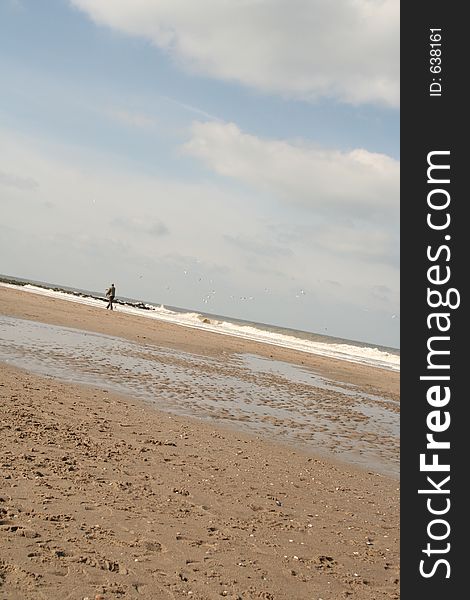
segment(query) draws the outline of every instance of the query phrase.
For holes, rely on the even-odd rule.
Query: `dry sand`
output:
[[[335,600],[343,598],[373,600],[399,598],[399,493],[397,480],[308,454],[277,443],[192,419],[159,412],[144,402],[110,393],[105,389],[74,385],[23,371],[0,363],[1,428],[0,461],[0,599],[40,599],[189,598],[207,600],[214,598]],[[399,399],[399,374],[166,324],[0,287],[0,314],[88,330],[211,356],[247,352],[304,365],[338,381],[359,385],[368,391]]]

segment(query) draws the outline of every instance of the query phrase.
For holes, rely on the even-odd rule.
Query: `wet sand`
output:
[[[268,427],[265,435],[236,430],[243,421],[223,418],[223,411],[207,414],[194,412],[192,417],[157,411],[158,404],[116,393],[112,385],[83,386],[32,373],[1,363],[1,394],[0,598],[190,598],[361,599],[399,598],[398,479],[323,457],[322,448],[281,445]],[[0,287],[0,315],[115,336],[144,345],[153,344],[166,354],[169,365],[190,354],[201,359],[209,379],[217,374],[212,361],[222,361],[234,370],[243,355],[305,367],[347,389],[358,385],[364,394],[386,397],[389,402],[399,402],[398,374],[120,314]],[[183,399],[191,396],[191,389],[179,382],[175,394]],[[325,409],[336,411],[333,399]],[[158,407],[171,411],[176,403]]]

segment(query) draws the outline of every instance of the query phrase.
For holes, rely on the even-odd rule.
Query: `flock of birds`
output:
[[[250,302],[256,299],[254,296],[236,296],[232,294],[228,297],[233,301],[244,302]],[[207,304],[212,300],[216,294],[216,289],[211,289],[206,295],[202,297],[202,303]],[[304,289],[300,289],[294,293],[294,298],[299,299],[307,295],[307,293]],[[195,276],[198,284],[202,283],[206,280],[201,275],[197,274]],[[191,275],[190,271],[186,269],[182,273],[187,277]],[[271,290],[266,286],[264,289],[264,294],[270,294]],[[393,313],[390,318],[395,319],[399,318],[399,315]],[[171,286],[166,284],[165,289],[167,291],[171,291]],[[213,279],[207,279],[208,282],[212,287],[213,283]],[[139,275],[139,279],[143,279],[143,275]],[[369,310],[366,308],[362,309],[367,312]]]
[[[255,300],[255,296],[239,296],[231,295],[228,297],[232,300],[247,302]],[[213,289],[202,298],[202,302],[208,304],[211,300],[216,295],[216,291],[217,290]],[[295,293],[295,298],[300,298],[306,295],[306,291],[304,289],[300,289],[299,293]],[[201,276],[197,275],[197,282],[202,283],[205,279]],[[268,295],[270,292],[269,288],[265,287],[263,292]],[[185,276],[191,275],[188,270],[184,270],[183,272]],[[171,287],[169,285],[165,286],[165,291],[171,291]],[[209,278],[208,283],[213,285],[213,280]],[[143,279],[143,275],[139,275],[139,279]]]

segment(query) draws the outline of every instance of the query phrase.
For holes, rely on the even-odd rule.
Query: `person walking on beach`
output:
[[[115,287],[113,282],[106,292],[106,295],[108,299],[108,304],[105,309],[108,309],[113,310],[113,302],[115,298]]]

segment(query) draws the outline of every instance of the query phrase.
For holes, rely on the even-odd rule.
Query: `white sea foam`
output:
[[[226,321],[215,320],[195,312],[182,313],[170,310],[163,305],[159,307],[149,304],[144,304],[144,308],[118,304],[118,311],[147,318],[151,318],[184,326],[255,341],[309,353],[396,371],[400,370],[400,356],[376,348],[342,343],[321,342],[273,332],[252,326],[238,324]],[[44,288],[31,285],[18,286],[1,282],[0,285],[33,293],[97,307],[104,308],[103,300]]]

